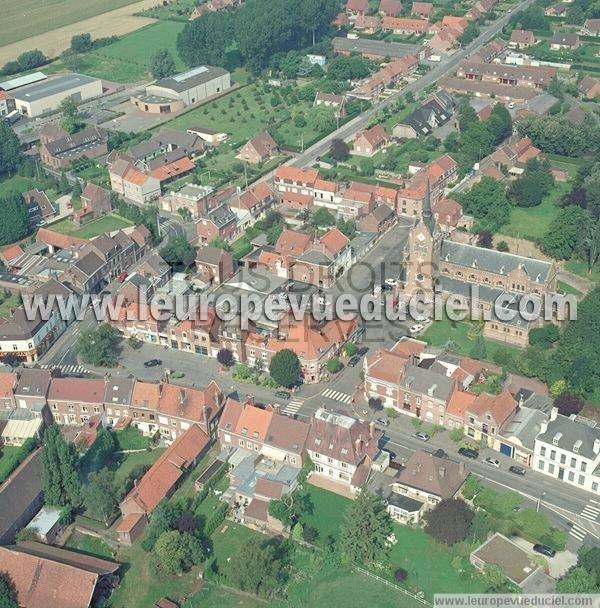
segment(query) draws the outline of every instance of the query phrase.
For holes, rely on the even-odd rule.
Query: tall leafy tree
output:
[[[177,530],[163,532],[156,542],[154,549],[155,554],[158,559],[157,563],[159,570],[169,575],[180,573],[189,570],[190,567],[202,561],[203,553],[201,542],[196,536],[187,532],[181,532]]]
[[[177,37],[177,50],[182,60],[190,67],[197,66],[204,62],[215,65],[222,66],[226,64],[226,56],[227,47],[233,36],[234,21],[228,11],[220,11],[216,12],[205,12],[198,18],[186,24]]]
[[[274,355],[270,362],[269,369],[271,377],[280,385],[288,388],[293,386],[299,382],[301,375],[301,369],[300,362],[296,354],[291,349],[283,349]]]
[[[448,545],[452,545],[465,539],[469,533],[470,528],[474,513],[464,501],[452,498],[440,501],[433,510],[428,513],[425,531],[440,542]]]
[[[5,245],[11,243],[20,239],[26,235],[28,230],[28,215],[26,206],[23,198],[21,194],[15,191],[11,191],[5,195],[0,197],[0,245]]]
[[[117,493],[114,481],[114,472],[105,467],[99,471],[91,474],[89,478],[89,483],[84,489],[84,504],[88,515],[93,518],[108,524],[111,518],[117,509],[118,503]]]
[[[355,500],[347,509],[344,515],[339,542],[341,554],[345,561],[358,564],[369,564],[385,560],[389,554],[389,546],[387,540],[392,531],[392,522],[383,502],[379,497],[363,488]]]
[[[0,573],[0,608],[18,608],[18,603],[16,593],[13,586],[11,581],[4,574]]]
[[[100,367],[114,367],[118,360],[118,356],[117,347],[120,341],[119,331],[114,327],[105,323],[96,329],[89,330],[82,332],[76,345],[77,353],[85,363]]]
[[[79,465],[77,453],[74,445],[65,441],[57,424],[52,424],[44,431],[44,448],[42,452],[42,480],[45,503],[49,505],[77,507],[81,502],[81,488],[79,476]]]
[[[14,174],[22,163],[23,159],[18,138],[14,132],[3,119],[0,123],[0,177],[8,176]]]
[[[172,76],[176,71],[176,66],[175,61],[171,53],[168,49],[158,49],[153,55],[150,60],[149,68],[151,73],[154,78],[159,79]]]
[[[487,230],[491,232],[496,232],[508,219],[511,207],[503,185],[499,182],[489,177],[484,177],[468,191],[460,196],[460,200],[466,213],[473,215],[476,221],[475,229],[478,233],[483,230]]]

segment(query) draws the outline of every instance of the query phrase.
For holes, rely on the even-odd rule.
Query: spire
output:
[[[435,227],[435,221],[433,217],[431,206],[430,193],[430,185],[429,176],[427,176],[426,181],[426,185],[425,194],[422,207],[422,214],[423,220],[426,225],[429,229],[432,235],[434,233]]]

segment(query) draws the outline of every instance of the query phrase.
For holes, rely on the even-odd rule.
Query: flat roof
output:
[[[211,66],[199,66],[186,72],[169,77],[161,79],[151,85],[173,90],[179,93],[222,76],[230,73],[223,68]]]
[[[352,39],[341,37],[335,37],[332,42],[334,49],[349,52],[372,54],[385,57],[400,58],[409,55],[416,55],[421,49],[420,45],[384,41],[371,39]]]
[[[43,73],[38,71],[27,75],[4,81],[5,82],[0,82],[0,89],[7,91],[43,80],[44,80],[48,77]]]
[[[95,82],[100,82],[99,79],[84,75],[75,73],[71,73],[62,75],[20,88],[12,95],[15,99],[23,101],[35,101],[53,95]]]

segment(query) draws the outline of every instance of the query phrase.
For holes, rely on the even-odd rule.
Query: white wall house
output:
[[[543,423],[540,432],[535,441],[533,461],[533,468],[542,473],[596,494],[600,494],[600,474],[598,470],[600,463],[600,430],[593,421],[559,415],[557,409],[553,408],[549,421]]]

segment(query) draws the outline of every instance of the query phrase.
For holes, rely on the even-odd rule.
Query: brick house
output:
[[[280,151],[278,145],[272,137],[267,131],[263,131],[252,138],[242,147],[236,157],[238,159],[253,164],[259,164],[271,159]]]
[[[81,194],[81,208],[75,211],[72,216],[72,221],[77,225],[81,225],[108,213],[112,210],[110,199],[110,193],[103,188],[89,181]]]
[[[384,148],[389,142],[389,138],[385,130],[381,125],[378,124],[357,134],[353,143],[353,153],[361,156],[372,157],[380,150]]]
[[[369,5],[368,0],[347,0],[346,7],[345,6],[346,13],[352,16],[366,15],[369,10]]]
[[[93,126],[85,129],[77,133],[68,135],[58,139],[44,143],[40,147],[40,157],[43,164],[54,169],[61,169],[70,166],[73,161],[80,158],[86,158],[91,159],[99,156],[108,154],[108,135],[103,129]]]
[[[428,2],[412,2],[411,14],[420,18],[429,19],[433,11],[433,4]]]
[[[532,31],[516,29],[512,31],[508,46],[515,49],[522,49],[527,48],[535,44],[535,37]]]
[[[92,416],[103,413],[104,407],[105,380],[100,380],[77,378],[52,378],[48,393],[47,402],[55,421],[60,424],[73,425],[80,425],[86,423]]]
[[[196,264],[196,274],[203,282],[214,286],[223,283],[233,276],[234,272],[234,262],[231,254],[222,249],[209,246],[198,249],[195,262]]]
[[[232,240],[238,234],[237,217],[228,204],[225,203],[210,211],[203,217],[199,218],[196,222],[196,227],[200,245],[203,246],[208,244],[218,237],[228,241]]]
[[[397,17],[384,17],[382,24],[382,30],[401,35],[408,34],[414,34],[421,35],[429,33],[430,25],[426,19],[401,18]]]

